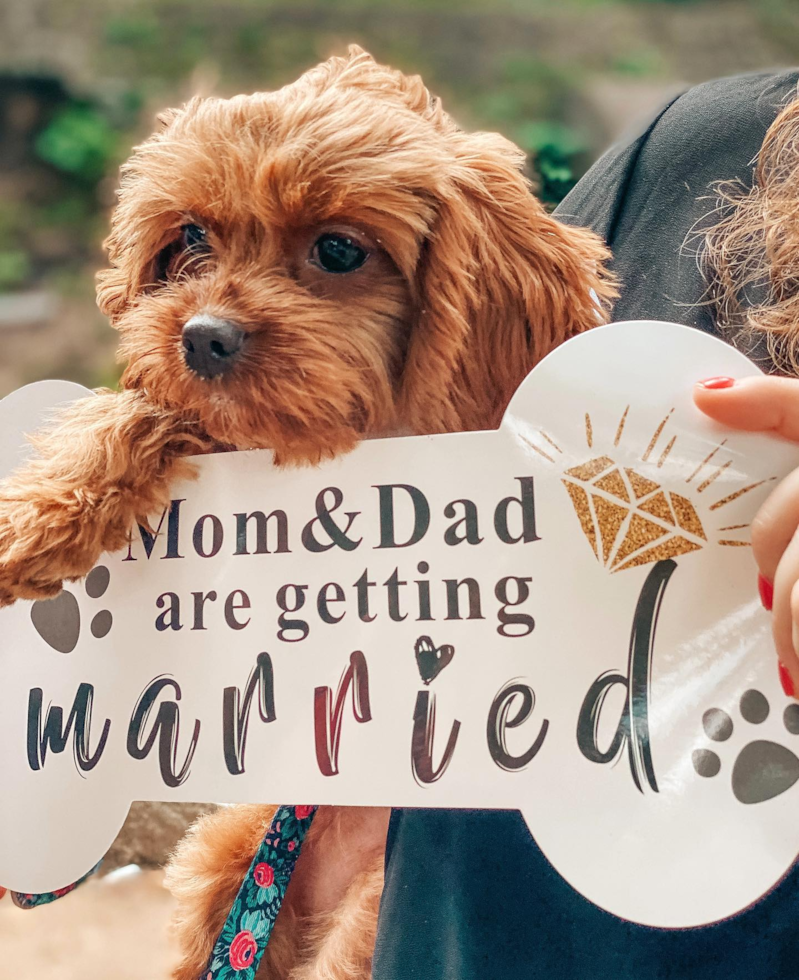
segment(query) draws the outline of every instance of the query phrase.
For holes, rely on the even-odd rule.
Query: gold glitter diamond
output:
[[[597,558],[614,572],[699,550],[707,539],[700,519],[690,500],[683,496],[663,489],[660,485],[631,469],[617,466],[609,457],[601,456],[566,471],[563,480],[582,528]]]
[[[659,492],[649,499],[639,504],[639,509],[651,515],[659,518],[673,525],[676,523],[674,515],[669,505],[667,498],[663,492]]]
[[[625,506],[609,501],[598,495],[592,493],[591,498],[600,532],[602,544],[602,561],[607,562],[619,531],[627,515],[628,510]]]
[[[627,487],[617,469],[615,469],[608,474],[603,476],[595,482],[595,486],[627,502],[631,501]]]
[[[605,472],[609,467],[614,466],[613,460],[606,456],[602,456],[588,461],[567,471],[567,475],[571,475],[582,481],[590,481],[600,474]]]
[[[634,470],[627,468],[625,472],[630,482],[636,497],[639,499],[649,494],[655,490],[659,489],[658,484],[636,473]]]
[[[691,502],[686,498],[677,494],[671,493],[671,501],[678,522],[682,528],[705,540],[706,536],[702,527],[701,522]]]

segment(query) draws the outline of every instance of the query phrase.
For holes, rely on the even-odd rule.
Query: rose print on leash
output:
[[[22,603],[0,613],[3,631],[0,748],[6,792],[0,805],[0,881],[22,892],[48,892],[78,878],[102,856],[134,799],[241,801],[310,800],[322,804],[521,808],[537,842],[559,873],[587,898],[617,916],[662,928],[707,924],[742,910],[778,883],[799,852],[799,720],[779,686],[768,618],[757,598],[748,524],[775,482],[799,464],[798,448],[761,436],[727,432],[697,412],[690,397],[696,377],[757,373],[746,357],[713,338],[674,324],[635,322],[599,328],[562,345],[521,384],[498,431],[370,441],[345,457],[309,470],[278,471],[265,451],[199,457],[197,481],[174,486],[171,507],[132,532],[127,550],[105,557],[85,583],[72,583],[55,605]],[[8,431],[17,422],[2,403]]]

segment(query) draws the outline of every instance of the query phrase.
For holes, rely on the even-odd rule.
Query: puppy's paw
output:
[[[0,607],[7,606],[20,599],[34,600],[52,598],[60,592],[65,581],[83,577],[90,571],[102,550],[94,532],[75,516],[62,512],[37,508],[34,501],[21,502],[0,496]]]
[[[63,585],[63,577],[56,568],[48,568],[46,559],[43,563],[41,554],[35,556],[7,557],[12,549],[6,546],[6,538],[0,538],[0,607],[8,606],[20,599],[37,600],[55,597],[61,590]]]
[[[0,567],[0,608],[9,606],[21,599],[36,600],[53,598],[62,591],[63,580],[54,581],[47,583],[35,583],[25,579],[23,575],[12,568],[7,571],[5,567]]]

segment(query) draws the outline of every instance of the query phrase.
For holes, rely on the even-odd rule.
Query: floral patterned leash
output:
[[[212,953],[208,967],[198,980],[253,980],[269,940],[305,837],[317,810],[317,806],[281,806],[277,810],[244,879]]]
[[[30,909],[51,903],[69,894],[96,872],[102,862],[99,862],[92,870],[72,884],[64,888],[51,892],[34,894],[11,891],[11,897],[14,903],[21,909]],[[0,890],[0,897],[2,897],[2,890]]]
[[[306,805],[278,807],[240,888],[213,949],[208,967],[197,980],[253,980],[270,938],[304,840],[318,808]],[[12,899],[21,909],[30,909],[51,903],[75,890],[100,868],[102,860],[93,869],[69,886],[47,893],[33,893],[11,892]],[[425,639],[432,646],[432,640],[422,637],[417,646]],[[0,899],[7,889],[0,888]]]
[[[304,840],[316,814],[317,806],[281,806],[277,810],[253,859],[211,955],[208,967],[198,980],[253,980],[268,943]],[[36,894],[12,892],[12,898],[20,908],[29,909],[48,904],[72,892],[98,869],[99,863],[93,870],[73,884],[53,892]]]

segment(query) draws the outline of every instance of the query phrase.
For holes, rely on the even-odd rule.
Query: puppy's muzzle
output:
[[[188,320],[183,329],[182,336],[185,363],[189,369],[204,379],[210,379],[228,373],[235,365],[243,346],[247,334],[233,322],[208,314],[199,314]]]

